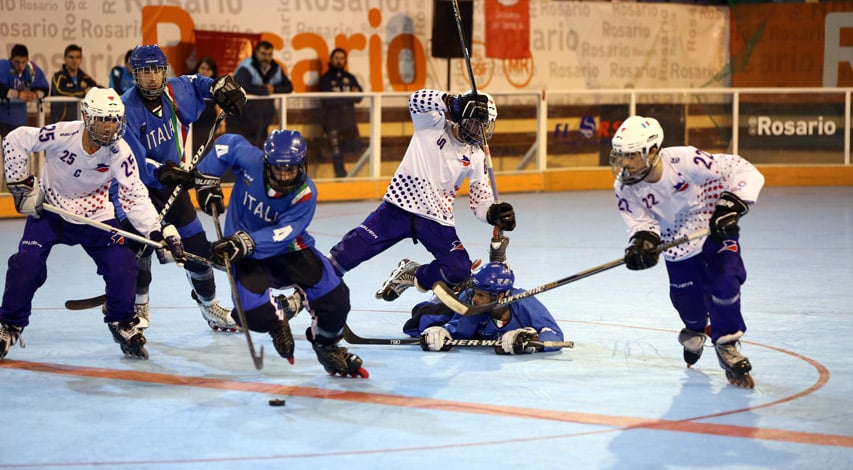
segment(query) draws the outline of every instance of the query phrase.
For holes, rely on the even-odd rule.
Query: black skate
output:
[[[231,311],[223,306],[215,299],[209,303],[202,302],[193,289],[191,296],[197,303],[205,320],[207,321],[210,328],[216,331],[229,332],[239,332],[240,328],[231,316]]]
[[[678,340],[683,346],[683,356],[688,368],[695,364],[700,358],[702,354],[707,335],[703,333],[684,328],[679,334]]]
[[[273,342],[274,347],[281,357],[287,359],[290,364],[294,364],[294,353],[295,345],[290,326],[287,320],[282,320],[278,326],[269,332]]]
[[[739,352],[739,341],[725,343],[717,343],[715,347],[716,352],[720,366],[724,369],[729,383],[741,387],[750,389],[754,388],[755,384],[753,379],[749,373],[752,368],[748,359]]]
[[[325,341],[315,341],[310,326],[306,331],[306,336],[311,343],[319,361],[326,371],[328,373],[333,376],[369,378],[369,374],[367,370],[362,367],[362,360],[358,356],[351,353],[345,348],[337,345],[339,338],[330,344],[321,344]]]
[[[11,348],[13,346],[17,343],[22,333],[23,328],[3,322],[0,325],[0,359],[3,359]],[[23,340],[21,340],[21,346],[23,349],[24,345]]]
[[[139,320],[136,316],[125,322],[113,322],[106,324],[113,336],[115,342],[119,344],[123,353],[128,357],[139,359],[148,359],[149,355],[145,348],[146,340],[142,330],[138,328]]]

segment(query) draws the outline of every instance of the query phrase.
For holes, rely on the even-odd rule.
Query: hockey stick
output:
[[[261,370],[263,366],[263,345],[261,345],[259,354],[256,354],[249,329],[245,313],[242,306],[238,289],[233,275],[230,261],[226,260],[225,265],[225,269],[230,285],[235,306],[241,325],[246,337],[247,342],[254,365],[257,370]],[[218,239],[222,241],[223,235],[221,225],[219,219],[219,214],[216,205],[211,205],[212,215]]]
[[[208,135],[206,142],[197,150],[188,164],[187,171],[192,171],[200,161],[213,140],[216,133],[216,129],[220,127],[226,116],[225,111],[220,111]],[[106,295],[102,294],[94,297],[83,299],[74,299],[65,301],[65,308],[71,310],[83,310],[97,307],[103,304],[106,300]],[[178,185],[174,189],[167,200],[165,204],[158,214],[158,219],[162,221],[183,190],[183,185]],[[140,260],[146,248],[142,247],[136,252],[136,259]],[[189,255],[194,255],[188,252]]]
[[[442,281],[438,281],[433,287],[433,292],[440,301],[457,313],[463,316],[470,316],[505,307],[512,303],[602,272],[620,266],[625,263],[624,258],[620,258],[609,262],[564,278],[534,288],[518,294],[508,296],[499,301],[481,305],[475,305],[464,302],[454,295],[452,289]],[[692,240],[708,235],[710,230],[704,229],[668,243],[659,245],[656,250],[659,253]]]
[[[351,330],[348,325],[344,325],[343,339],[349,343],[355,345],[420,345],[420,338],[403,338],[399,339],[393,338],[368,338],[360,337]],[[454,340],[449,340],[446,344],[453,346],[466,347],[493,347],[502,345],[501,340],[469,339],[456,339]],[[574,348],[574,341],[530,341],[528,344],[535,347],[562,348]]]
[[[44,202],[41,207],[47,211],[73,219],[83,224],[89,225],[128,239],[133,240],[156,249],[160,249],[165,247],[160,243],[132,232],[125,231],[107,224],[97,221],[88,218]],[[185,257],[179,261],[191,261],[211,266],[212,267],[219,267],[211,260],[188,252],[184,252]],[[100,306],[103,302],[96,304]]]
[[[469,52],[465,43],[462,21],[458,0],[452,0],[455,21],[460,41],[460,44],[465,62],[469,79],[471,86],[471,93],[477,95],[477,89]],[[485,161],[490,182],[492,189],[493,200],[497,203],[499,198],[493,164],[490,151],[485,123],[481,123],[480,128],[482,141],[483,143],[482,148],[485,155]],[[498,240],[502,234],[502,230],[495,230],[492,241]]]

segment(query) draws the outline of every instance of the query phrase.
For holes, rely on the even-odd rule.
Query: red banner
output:
[[[486,57],[505,59],[526,59],[531,57],[530,46],[530,29],[529,0],[485,0],[485,33]]]
[[[196,51],[195,55],[196,61],[206,56],[211,56],[217,64],[219,76],[233,72],[241,60],[251,55],[255,45],[260,41],[260,34],[198,30],[194,30]]]

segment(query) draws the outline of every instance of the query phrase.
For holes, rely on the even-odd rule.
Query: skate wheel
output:
[[[358,372],[357,375],[365,379],[369,378],[369,374],[367,370],[365,368],[361,367]]]
[[[213,322],[209,321],[208,322],[209,327],[215,331],[230,333],[238,332],[240,330],[236,327],[221,327]]]
[[[730,384],[740,387],[750,389],[754,389],[755,384],[753,379],[750,374],[745,374],[738,376],[729,371],[726,371],[726,376]]]

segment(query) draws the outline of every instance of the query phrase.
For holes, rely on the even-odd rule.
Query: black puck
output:
[[[273,406],[278,407],[285,406],[286,402],[285,399],[276,398],[268,400],[269,406]]]

